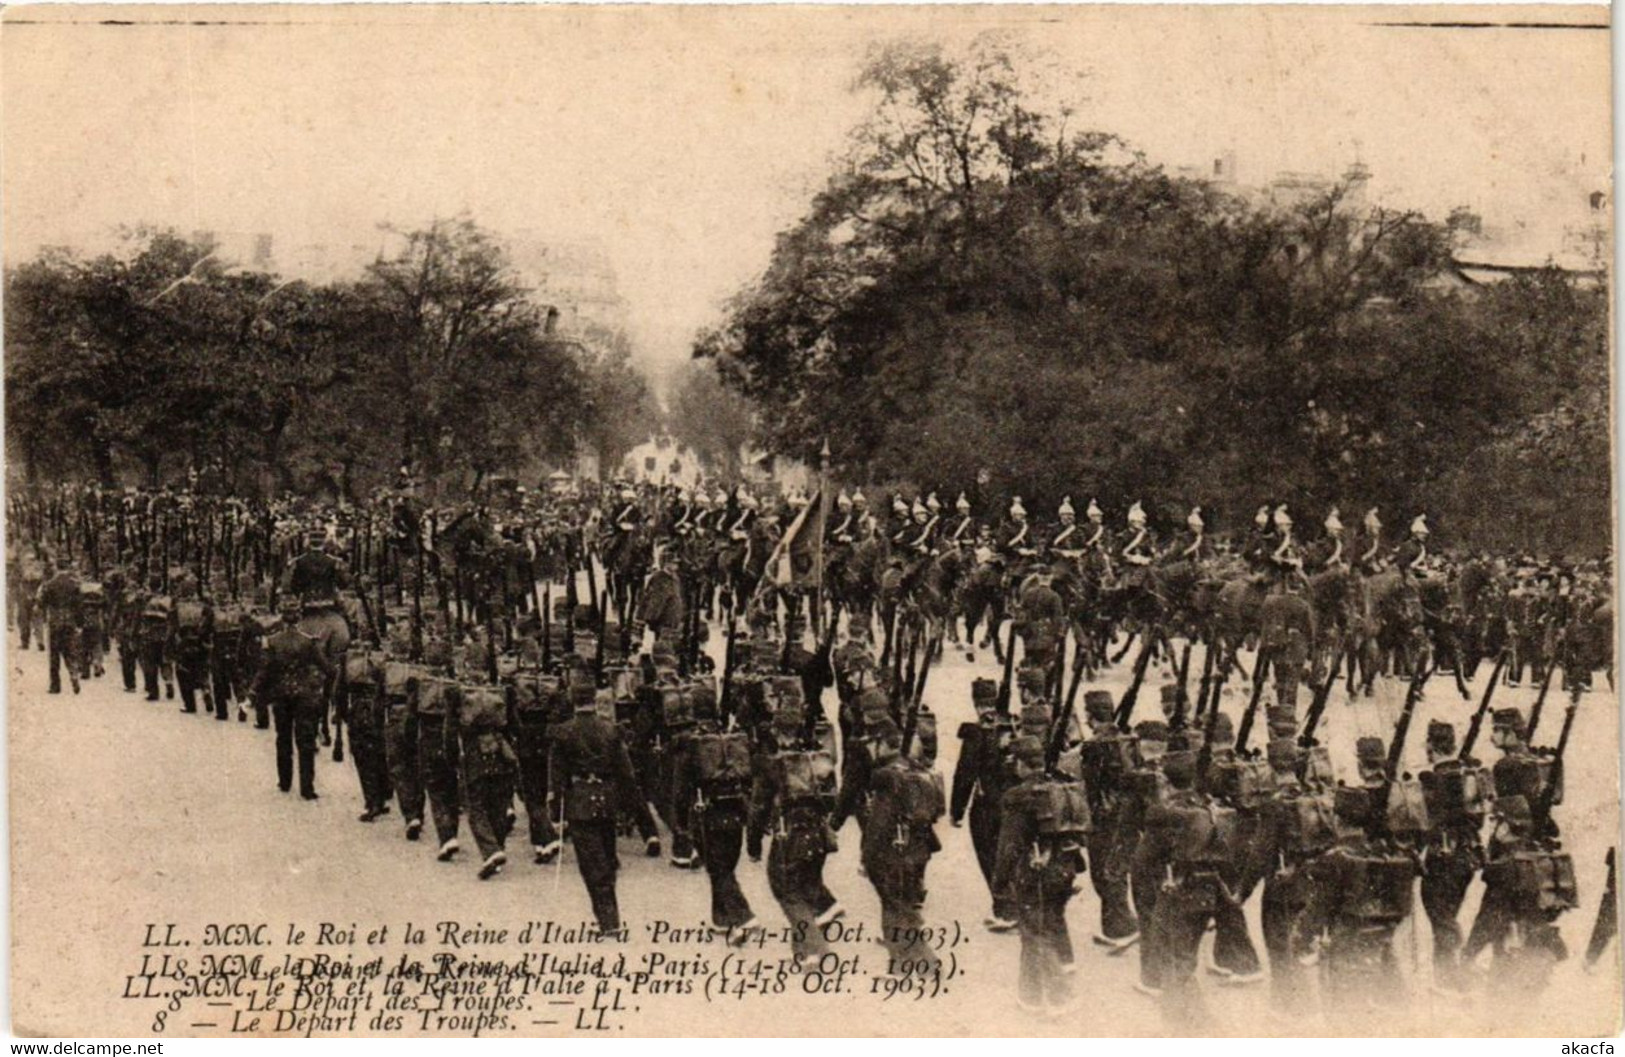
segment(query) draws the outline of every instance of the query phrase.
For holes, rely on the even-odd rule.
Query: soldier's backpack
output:
[[[772,759],[784,800],[788,804],[825,800],[836,794],[836,769],[834,756],[823,749],[775,752]]]
[[[1214,762],[1209,770],[1209,791],[1241,810],[1255,810],[1265,803],[1275,788],[1274,773],[1264,758],[1230,756],[1226,759]]]
[[[1374,853],[1350,854],[1350,885],[1353,897],[1346,904],[1345,914],[1361,925],[1397,925],[1410,914],[1413,906],[1416,866],[1414,860],[1403,854],[1386,855]]]
[[[1563,800],[1563,783],[1561,766],[1554,756],[1534,753],[1518,753],[1501,758],[1492,771],[1495,796],[1499,798],[1522,796],[1532,807],[1538,804],[1560,805]]]
[[[344,662],[344,680],[347,685],[354,687],[370,687],[375,685],[380,670],[377,658],[367,652],[359,650],[351,650],[346,654]]]
[[[1521,907],[1552,914],[1577,908],[1579,904],[1577,885],[1572,857],[1568,853],[1545,850],[1515,852],[1512,856],[1512,878],[1515,898]]]
[[[194,601],[184,601],[175,606],[176,624],[182,634],[200,634],[205,624],[205,608],[202,603]]]
[[[1234,859],[1237,832],[1235,809],[1211,802],[1202,804],[1178,805],[1167,808],[1176,820],[1172,856],[1174,862],[1190,870],[1215,871],[1228,867]]]
[[[1426,834],[1430,828],[1430,819],[1425,794],[1420,783],[1414,779],[1397,779],[1389,785],[1385,819],[1387,829],[1390,834],[1397,837],[1416,837]]]
[[[557,714],[557,702],[560,692],[560,683],[557,677],[531,671],[516,672],[512,681],[515,695],[515,709],[523,720],[545,720]]]
[[[148,599],[142,614],[143,620],[150,623],[162,623],[167,624],[173,610],[173,601],[168,595],[153,595]]]
[[[387,697],[404,698],[408,693],[410,680],[421,672],[419,668],[404,660],[391,659],[384,662],[384,691]]]
[[[1315,783],[1331,789],[1335,784],[1335,776],[1327,747],[1319,744],[1315,744],[1303,749],[1300,774],[1304,782]]]
[[[1091,738],[1081,743],[1080,753],[1084,779],[1091,789],[1103,790],[1111,788],[1122,782],[1124,776],[1138,767],[1139,762],[1135,739],[1127,735],[1113,734],[1106,737]]]
[[[1171,786],[1162,770],[1154,766],[1136,768],[1125,773],[1120,780],[1120,787],[1125,790],[1133,804],[1142,812],[1154,806],[1165,803],[1171,790]],[[1090,784],[1086,773],[1085,779],[1086,789],[1099,790],[1103,788]]]
[[[910,746],[910,757],[929,766],[936,762],[938,750],[938,731],[936,717],[923,703],[916,712],[914,738]]]
[[[1483,820],[1489,809],[1491,780],[1482,768],[1465,765],[1458,761],[1444,761],[1419,776],[1429,815],[1436,825],[1456,827],[1475,825]]]
[[[419,715],[442,716],[446,714],[449,706],[448,695],[455,684],[443,677],[428,675],[418,677],[417,686],[416,710]]]
[[[804,712],[805,702],[802,680],[797,675],[773,675],[766,678],[764,682],[764,702],[769,712],[774,713],[787,709],[799,712]]]
[[[937,772],[915,765],[905,765],[897,770],[896,789],[900,798],[902,822],[918,826],[928,826],[933,824],[945,814],[946,806],[943,777]]]
[[[503,728],[507,721],[507,705],[505,693],[501,688],[485,685],[462,686],[460,697],[459,720],[462,727],[468,730],[494,730]]]
[[[667,731],[677,731],[692,726],[695,721],[692,694],[686,687],[676,686],[666,686],[657,689],[660,722]]]
[[[1289,854],[1300,858],[1316,855],[1335,845],[1337,838],[1336,817],[1330,793],[1303,792],[1298,795],[1280,798],[1271,801],[1282,839]]]
[[[1071,781],[1049,781],[1038,786],[1034,806],[1034,811],[1039,833],[1048,836],[1079,837],[1087,834],[1093,824],[1083,783]]]
[[[741,732],[698,734],[692,740],[696,770],[704,793],[712,799],[742,796],[752,776],[749,738]]]

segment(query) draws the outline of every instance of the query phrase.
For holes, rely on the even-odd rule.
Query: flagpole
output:
[[[820,455],[819,488],[818,492],[820,505],[819,532],[814,544],[814,606],[812,626],[815,638],[822,642],[824,631],[822,623],[824,617],[824,556],[825,537],[827,533],[830,501],[828,477],[831,449],[825,436]]]

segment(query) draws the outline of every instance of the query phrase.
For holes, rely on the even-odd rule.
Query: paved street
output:
[[[332,923],[367,928],[446,920],[514,925],[537,918],[575,924],[591,917],[570,851],[561,865],[531,865],[521,823],[509,868],[491,882],[479,882],[465,824],[461,861],[436,863],[433,842],[405,843],[398,815],[364,826],[355,771],[322,751],[318,768],[319,802],[307,803],[276,790],[271,733],[180,712],[178,700],[149,703],[118,688],[116,674],[88,683],[82,695],[47,696],[44,652],[20,653],[9,638],[15,1031],[143,1036],[152,1020],[152,1002],[110,1002],[138,961],[146,923],[176,922],[191,930],[209,922]],[[890,1033],[1152,1034],[1176,1028],[1153,1001],[1132,991],[1137,954],[1108,958],[1087,940],[1099,910],[1086,881],[1068,916],[1079,953],[1078,984],[1087,996],[1076,1016],[1060,1021],[1031,1021],[1014,1007],[1018,939],[982,930],[988,903],[967,834],[941,823],[944,848],[928,871],[927,922],[963,926],[970,942],[958,951],[965,974],[934,1002],[889,1002]],[[1561,922],[1572,959],[1559,969],[1537,1015],[1516,1010],[1520,1022],[1545,1034],[1595,1035],[1608,1025],[1575,1021],[1569,1010],[1606,1008],[1608,973],[1583,974],[1578,964],[1596,912],[1609,833],[1617,823],[1617,710],[1611,692],[1584,696],[1570,755],[1568,798],[1557,814],[1577,863],[1583,907]],[[841,997],[756,998],[703,1007],[676,999],[652,999],[626,1025],[627,1032],[839,1033],[851,1002],[880,1003],[863,993]],[[633,930],[632,951],[651,949],[641,927],[656,916],[682,926],[702,925],[709,909],[705,874],[682,872],[623,840],[622,909]],[[1491,1001],[1438,997],[1426,986],[1428,927],[1418,905],[1415,923],[1401,930],[1399,957],[1417,998],[1409,1028],[1447,1034],[1494,1031],[1504,1010]],[[1263,1021],[1267,984],[1240,992],[1204,983],[1208,1034],[1317,1033],[1325,1024],[1279,1019]],[[930,678],[927,700],[939,717],[943,773],[952,773],[958,723],[971,717],[969,685],[974,675],[998,675],[989,655],[973,666],[953,654]],[[1391,683],[1351,708],[1337,690],[1324,725],[1341,773],[1350,773],[1353,738],[1362,733],[1389,733],[1404,687]],[[857,827],[849,823],[826,877],[854,923],[879,924],[878,899],[857,870]],[[1427,718],[1441,715],[1463,724],[1471,710],[1444,680],[1434,680],[1411,731],[1409,763],[1419,763]],[[740,879],[759,917],[775,925],[783,921],[759,865],[744,862]],[[1546,742],[1556,738],[1565,702],[1553,692],[1543,724]],[[1141,699],[1141,718],[1153,713],[1165,672],[1152,671]],[[1500,689],[1496,705],[1529,705],[1532,689]],[[73,1013],[81,1000],[114,1016],[90,1023]],[[1231,687],[1224,707],[1239,716],[1246,693]],[[1119,693],[1128,676],[1124,661],[1105,683]],[[1462,922],[1469,923],[1481,887],[1475,882]],[[1257,897],[1248,910],[1257,943]]]

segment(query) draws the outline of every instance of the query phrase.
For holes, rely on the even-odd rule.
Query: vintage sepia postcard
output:
[[[1616,863],[1621,821],[1612,423],[1613,165],[1609,9],[1601,6],[10,6],[0,20],[11,1025],[15,1036],[183,1039],[907,1036],[1616,1036],[1622,1024]]]

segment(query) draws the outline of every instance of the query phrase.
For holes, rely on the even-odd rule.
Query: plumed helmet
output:
[[[1070,518],[1075,516],[1075,510],[1072,504],[1069,496],[1064,498],[1058,510],[1059,517]]]
[[[1027,512],[1019,495],[1013,498],[1010,508],[1010,515],[1014,518],[1026,518]]]
[[[1364,526],[1368,533],[1375,535],[1382,529],[1382,523],[1378,515],[1378,507],[1371,507],[1364,516]]]
[[[852,502],[855,507],[867,505],[867,499],[860,488],[855,490],[852,497]]]
[[[935,492],[931,492],[928,496],[925,503],[926,508],[934,515],[942,508]]]
[[[1127,516],[1128,522],[1132,525],[1143,525],[1146,520],[1146,515],[1142,505],[1138,500],[1130,508]]]
[[[1091,520],[1098,521],[1103,518],[1103,511],[1092,497],[1086,510],[1087,515]]]
[[[971,505],[964,492],[961,492],[955,502],[956,509],[962,513],[967,513],[971,510]]]
[[[837,496],[837,506],[842,509],[849,509],[852,505],[852,499],[843,488]]]
[[[1329,512],[1323,524],[1326,531],[1331,534],[1340,533],[1343,529],[1343,525],[1340,519],[1338,507],[1333,506]]]
[[[1192,508],[1187,518],[1187,525],[1194,531],[1201,531],[1204,527],[1205,523],[1201,514],[1201,508],[1198,506]]]
[[[1283,530],[1292,527],[1293,522],[1285,504],[1282,504],[1276,508],[1273,516],[1273,520],[1276,527]]]
[[[1266,527],[1269,523],[1271,510],[1269,505],[1265,504],[1258,509],[1254,520],[1256,525],[1261,528]]]
[[[1412,522],[1410,528],[1411,534],[1418,536],[1426,536],[1430,530],[1425,520],[1426,514],[1419,514]]]

